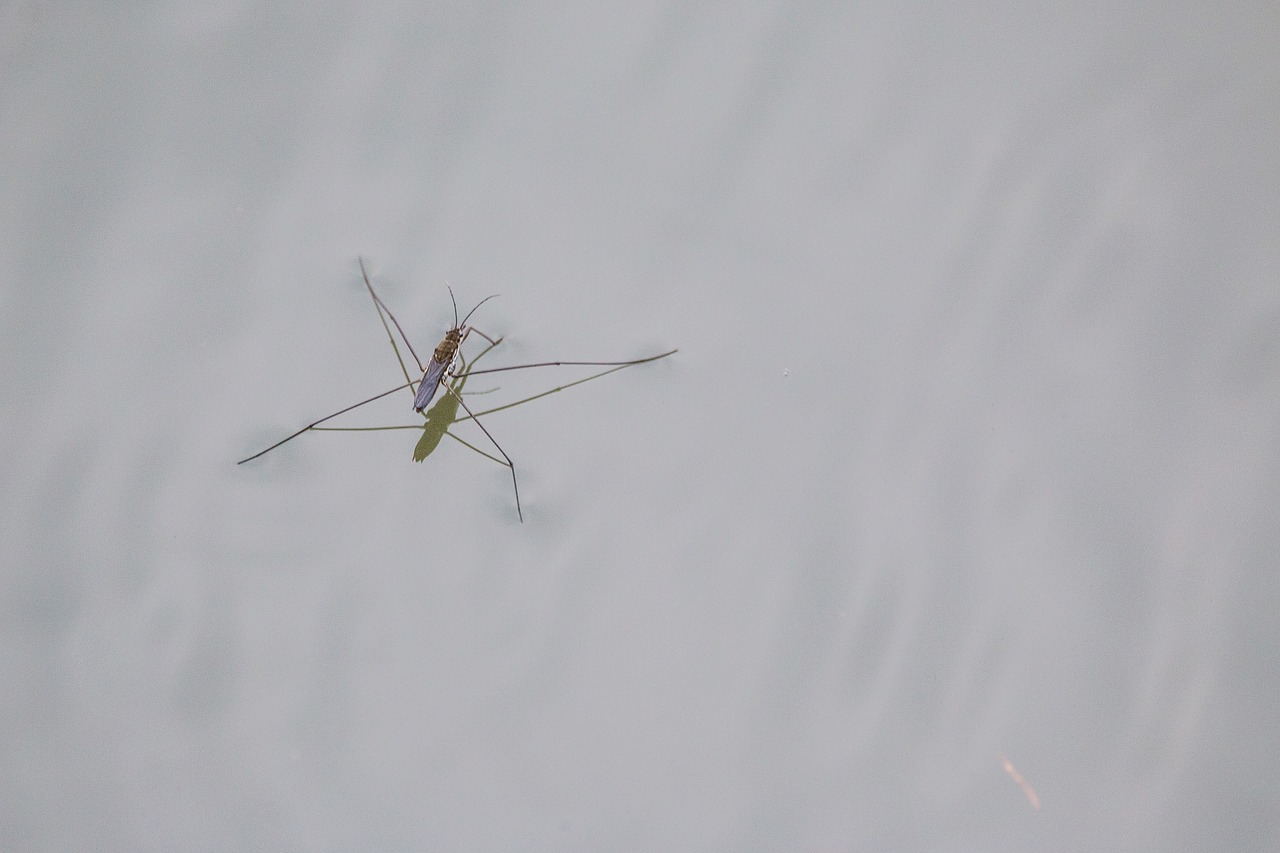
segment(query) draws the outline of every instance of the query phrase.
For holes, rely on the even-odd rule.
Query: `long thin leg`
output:
[[[447,383],[442,383],[444,388],[457,399],[459,403],[503,457],[511,471],[513,480],[513,487],[515,495],[519,520],[523,522],[522,512],[518,490],[518,483],[513,462],[481,422],[474,415],[458,393]]]
[[[328,420],[397,392],[407,387],[411,387],[411,383],[403,384],[333,413],[309,424],[303,428],[259,452],[238,462],[238,465],[260,457]]]
[[[522,399],[466,416],[455,418],[451,425],[507,410],[593,380],[624,369],[628,366],[624,364],[610,369]],[[313,431],[360,432],[403,430],[423,430],[423,424],[409,424],[375,427],[313,427]],[[444,434],[458,441],[477,453],[505,466],[506,462],[489,454],[450,432]],[[491,393],[494,389],[483,392],[474,392],[480,394]]]
[[[515,407],[593,380],[600,378],[614,372],[624,369],[630,365],[624,364],[610,368],[610,369],[522,399],[514,402],[488,409],[476,414],[475,417],[484,416]],[[472,418],[471,416],[456,419],[455,424]]]
[[[502,340],[502,338],[497,339],[496,341],[484,333],[480,330],[473,327],[468,327],[468,331],[473,331],[488,341],[492,344],[496,344],[497,342]]]
[[[653,361],[670,356],[678,351],[678,348],[664,353],[650,357],[628,361],[618,362],[559,361],[555,362],[548,362],[520,365],[471,371],[461,374],[466,376],[548,366],[625,366],[636,365]]]
[[[383,311],[389,316],[407,347],[413,356],[418,366],[419,373],[424,372],[424,366],[416,354],[409,339],[391,311],[377,295],[372,286],[363,263],[363,257],[358,258],[364,281],[379,313],[380,318],[395,350],[398,360],[400,357],[398,347],[383,317]],[[406,379],[409,379],[406,368],[401,360],[402,371],[406,374]]]

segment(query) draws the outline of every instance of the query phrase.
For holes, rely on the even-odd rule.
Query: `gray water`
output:
[[[7,850],[1259,850],[1280,847],[1278,500],[1280,496],[1280,19],[1269,4],[967,4],[507,5],[145,4],[131,9],[15,1],[0,11],[0,353],[0,848]],[[247,466],[234,463],[316,418],[404,381],[359,276],[358,256],[422,355],[454,320],[447,284],[465,309],[493,292],[472,323],[503,341],[491,364],[680,353],[485,418],[518,471],[525,523],[518,522],[508,470],[449,440],[416,465],[414,432],[310,433]],[[477,405],[499,405],[585,375],[554,368],[473,380]],[[353,413],[351,425],[414,424],[405,396]],[[472,424],[455,430],[486,450]]]

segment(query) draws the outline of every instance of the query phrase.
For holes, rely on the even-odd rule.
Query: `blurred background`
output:
[[[1280,20],[1271,4],[795,4],[145,3],[117,7],[17,1],[0,8],[0,848],[8,850],[1262,850],[1280,845],[1278,502],[1280,498]],[[618,360],[679,348],[679,353],[485,418],[521,477],[522,525],[507,470],[451,440],[415,465],[416,432],[309,433],[249,465],[235,463],[311,421],[404,381],[359,275],[358,257],[423,356],[454,321],[447,284],[464,310],[493,292],[472,323],[504,341],[485,361]],[[582,369],[549,368],[473,379],[489,408],[586,376]],[[354,426],[420,423],[399,393],[342,420]]]

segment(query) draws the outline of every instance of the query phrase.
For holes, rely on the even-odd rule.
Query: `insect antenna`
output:
[[[477,309],[486,302],[493,298],[497,298],[498,294],[493,294],[483,299],[472,308],[463,319],[462,324],[464,326],[472,314],[474,314]]]
[[[450,294],[452,305],[453,303],[453,310],[455,321],[453,328],[459,328],[456,300],[450,286],[446,285]]]

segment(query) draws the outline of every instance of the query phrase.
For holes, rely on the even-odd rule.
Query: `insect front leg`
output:
[[[478,329],[471,327],[467,327],[466,332],[468,335],[472,330],[487,341],[492,345],[496,345],[501,342],[502,338],[494,339],[490,337]]]

